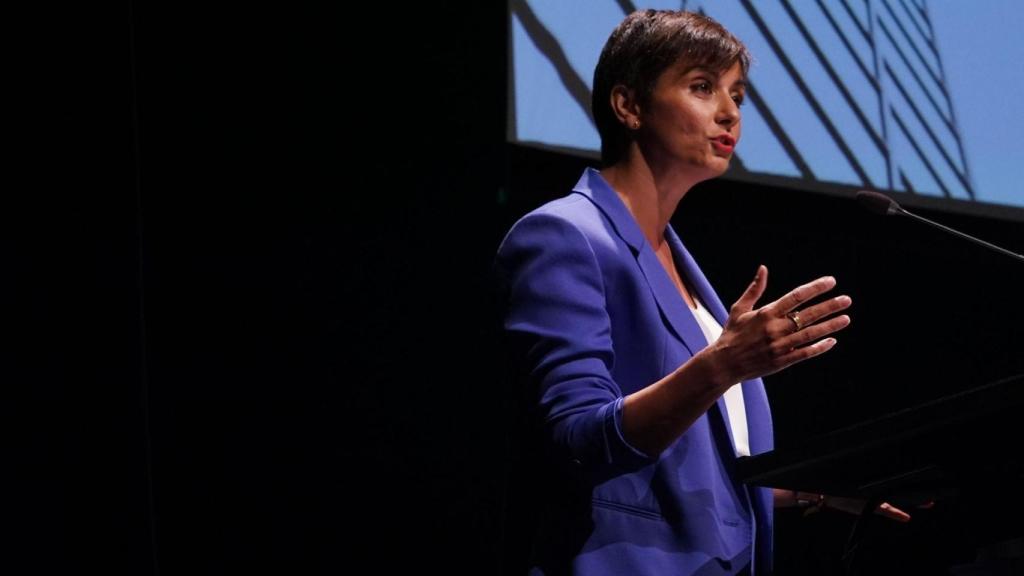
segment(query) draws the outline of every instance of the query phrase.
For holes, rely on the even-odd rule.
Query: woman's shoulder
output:
[[[550,219],[561,220],[571,223],[585,221],[588,217],[597,212],[597,208],[589,198],[579,192],[573,191],[566,195],[548,202],[532,210],[520,218],[519,222],[533,218],[544,220]]]
[[[530,211],[515,222],[506,235],[503,245],[512,239],[524,236],[532,237],[554,235],[564,238],[568,236],[575,236],[581,239],[592,239],[606,229],[600,209],[585,195],[576,192],[572,192],[567,195],[548,202]]]

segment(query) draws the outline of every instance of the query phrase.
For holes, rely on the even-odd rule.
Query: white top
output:
[[[749,439],[745,407],[741,385],[735,384],[728,389],[723,396],[725,402],[737,456],[750,456]],[[697,308],[691,311],[705,336],[706,340],[710,344],[717,340],[722,332],[722,328],[709,311],[705,309],[699,300],[694,298]]]

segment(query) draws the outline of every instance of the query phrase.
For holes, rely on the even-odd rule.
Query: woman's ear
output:
[[[640,125],[640,111],[634,90],[620,84],[613,87],[610,93],[610,104],[613,111],[619,122],[628,129],[637,129]]]

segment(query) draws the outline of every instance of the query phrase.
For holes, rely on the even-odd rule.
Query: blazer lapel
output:
[[[649,244],[645,244],[638,257],[638,261],[644,274],[647,279],[658,305],[672,330],[690,351],[691,357],[707,346],[706,339],[696,320]]]
[[[672,331],[694,355],[707,345],[706,339],[692,314],[646,239],[632,215],[619,197],[602,178],[599,172],[591,168],[584,173],[574,190],[590,198],[608,218],[619,235],[630,247],[645,277],[666,323]]]
[[[678,236],[672,228],[668,227],[666,231],[666,239],[670,244],[677,267],[681,270],[689,284],[703,303],[720,325],[724,326],[728,317],[728,313],[691,255],[683,245]]]
[[[670,225],[666,231],[666,239],[670,244],[677,268],[681,270],[689,285],[707,309],[721,326],[725,326],[728,314],[719,298],[689,252],[682,243],[682,242]],[[717,398],[716,404],[722,416],[724,427],[734,454],[736,446],[732,428],[729,422],[728,410],[724,396]],[[748,423],[748,431],[750,430],[749,411],[747,409]],[[746,406],[746,387],[744,387],[744,403]]]
[[[765,452],[773,448],[773,435],[767,396],[761,378],[757,378],[742,382],[743,397],[747,420],[749,446],[752,455]],[[682,270],[702,301],[721,326],[725,326],[728,316],[728,312],[697,265],[691,254],[687,251],[674,231],[670,226],[665,235],[672,245],[673,253],[677,257],[676,264]],[[717,403],[727,422],[729,416],[723,399],[721,397]],[[727,426],[730,438],[732,440],[731,426]]]

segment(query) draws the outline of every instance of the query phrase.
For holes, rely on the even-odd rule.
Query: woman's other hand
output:
[[[796,507],[806,509],[805,514],[810,514],[829,508],[855,515],[862,514],[867,501],[863,499],[835,496],[822,495],[817,493],[778,489],[773,489],[775,507],[786,508]],[[875,508],[874,513],[900,522],[909,522],[911,517],[908,513],[888,503],[882,503]],[[918,507],[927,509],[934,503],[929,502]]]
[[[824,496],[820,508],[832,508],[855,515],[860,515],[863,511],[866,501],[861,499],[832,496]],[[909,522],[911,518],[909,514],[890,504],[883,502],[875,508],[874,513],[900,522]]]

